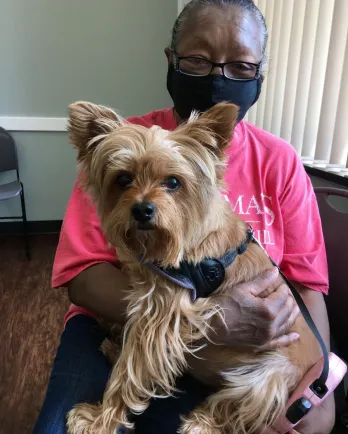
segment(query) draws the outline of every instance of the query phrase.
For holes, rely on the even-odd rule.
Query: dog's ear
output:
[[[71,104],[69,107],[68,130],[70,142],[78,149],[78,158],[80,161],[86,158],[93,151],[100,141],[102,139],[108,134],[126,122],[112,110],[106,107],[87,102],[82,101]]]
[[[210,148],[219,158],[223,158],[226,149],[232,140],[234,128],[237,122],[239,109],[236,105],[228,103],[219,103],[201,115],[200,116],[196,113],[193,113],[184,128],[186,128],[186,134],[197,139],[202,144]],[[210,137],[213,136],[214,140],[213,142],[207,138],[203,139],[208,132]]]
[[[219,103],[204,113],[200,117],[201,121],[211,125],[211,128],[217,139],[220,150],[224,150],[227,146],[228,147],[231,141],[233,136],[233,132],[238,119],[239,107],[233,104],[227,103]]]

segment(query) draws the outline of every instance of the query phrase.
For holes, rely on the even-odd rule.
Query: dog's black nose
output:
[[[149,222],[153,217],[155,213],[155,205],[149,202],[140,202],[135,204],[134,204],[132,208],[132,214],[134,218],[137,222],[144,223]]]

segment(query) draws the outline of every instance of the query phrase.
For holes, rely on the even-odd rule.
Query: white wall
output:
[[[165,87],[167,66],[163,51],[170,39],[170,32],[176,16],[178,6],[176,0],[66,0],[0,0],[1,25],[0,30],[0,50],[2,58],[0,69],[0,127],[2,117],[65,117],[68,104],[75,100],[84,99],[111,106],[126,116],[143,114],[154,109],[170,106],[170,100]],[[21,131],[13,134],[18,145],[21,176],[26,188],[28,220],[49,220],[62,219],[75,177],[75,155],[67,141],[66,132],[29,132]],[[6,216],[19,212],[18,201],[0,202],[0,216]],[[10,178],[0,175],[0,182]]]

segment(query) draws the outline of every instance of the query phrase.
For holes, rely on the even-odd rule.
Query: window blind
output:
[[[303,160],[304,164],[334,172],[342,176],[348,176],[348,0],[255,0],[256,4],[265,16],[270,34],[268,49],[269,64],[262,95],[259,101],[248,113],[247,120],[285,139],[293,145]]]

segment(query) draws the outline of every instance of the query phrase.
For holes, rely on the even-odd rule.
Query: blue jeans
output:
[[[99,348],[106,335],[95,320],[83,315],[78,315],[69,320],[63,333],[61,339],[54,362],[44,403],[32,434],[66,434],[66,414],[72,409],[74,405],[81,402],[96,403],[102,400],[106,384],[111,370],[111,366]],[[185,415],[202,402],[212,393],[211,389],[199,383],[187,374],[177,380],[177,388],[181,391],[177,396],[165,399],[157,399],[152,401],[150,406],[142,415],[135,417],[135,434],[176,434],[180,421],[180,416]]]

